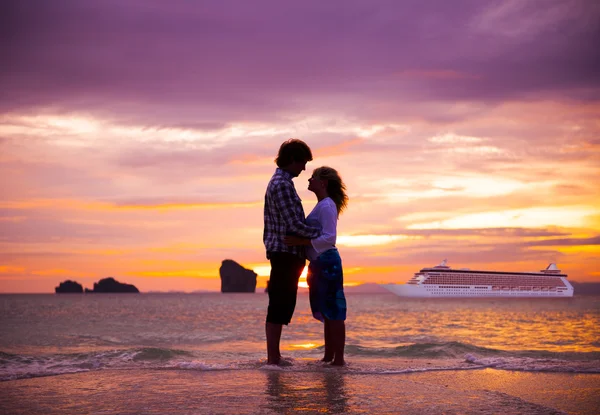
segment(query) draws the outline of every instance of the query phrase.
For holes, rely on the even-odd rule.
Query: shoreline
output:
[[[600,411],[600,374],[549,373],[496,370],[489,368],[474,370],[442,370],[426,372],[368,374],[341,370],[297,371],[264,367],[256,370],[216,370],[208,371],[188,369],[161,370],[151,369],[114,369],[5,381],[0,383],[0,405],[7,414],[68,414],[100,412],[119,413],[169,413],[173,415],[193,413],[226,413],[230,414],[283,413],[301,409],[307,413],[331,412],[360,413],[458,413],[553,414],[564,413],[590,415]]]
[[[121,371],[152,370],[161,371],[184,370],[208,372],[277,371],[292,373],[328,373],[334,371],[347,375],[365,375],[380,376],[444,372],[481,371],[486,370],[522,373],[593,375],[600,375],[599,360],[577,361],[559,361],[552,359],[535,359],[530,361],[521,358],[515,361],[504,360],[495,358],[477,358],[471,355],[460,358],[394,357],[390,358],[355,356],[351,356],[344,367],[335,367],[322,362],[318,357],[294,357],[284,354],[285,359],[292,362],[292,366],[281,366],[267,365],[264,358],[238,360],[231,354],[232,361],[208,361],[199,356],[195,357],[188,355],[183,360],[170,360],[171,355],[167,360],[161,359],[163,349],[149,349],[141,350],[121,350],[117,359],[101,361],[101,355],[108,351],[114,353],[115,349],[108,349],[86,357],[86,362],[82,361],[80,355],[69,361],[62,364],[51,358],[45,360],[46,368],[41,368],[41,361],[30,371],[28,366],[0,369],[0,383],[21,380],[86,373],[95,373],[113,370]],[[151,360],[137,358],[144,353],[155,358]],[[571,366],[564,367],[565,363]]]

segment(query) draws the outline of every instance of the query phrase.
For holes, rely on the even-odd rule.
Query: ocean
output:
[[[294,363],[288,367],[265,365],[264,323],[268,299],[266,294],[122,294],[0,295],[0,411],[4,414],[160,414],[218,414],[339,413],[360,414],[383,413],[551,413],[600,414],[600,296],[544,299],[407,299],[390,294],[348,294],[346,366],[339,369],[320,362],[323,353],[322,324],[311,317],[306,293],[299,294],[295,316],[282,335],[282,355]]]

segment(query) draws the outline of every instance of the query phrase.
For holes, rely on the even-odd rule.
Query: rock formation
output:
[[[257,281],[257,274],[253,271],[245,268],[233,260],[227,259],[223,261],[219,270],[221,281],[221,292],[225,293],[238,292],[255,292]]]
[[[102,279],[98,282],[94,284],[93,290],[85,290],[86,293],[139,293],[139,290],[133,285],[129,284],[121,283],[117,281],[111,277],[107,277],[109,278]]]
[[[87,288],[83,289],[82,285],[75,281],[67,280],[59,284],[59,286],[55,287],[55,293],[132,293],[139,293],[139,290],[134,285],[117,282],[112,276],[101,280],[94,284],[94,288],[91,290]]]
[[[65,281],[60,283],[59,286],[55,287],[55,293],[83,293],[83,289],[82,285],[74,281],[68,280]]]

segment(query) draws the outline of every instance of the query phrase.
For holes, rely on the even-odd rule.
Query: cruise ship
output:
[[[466,269],[453,269],[447,265],[447,259],[439,265],[422,269],[418,272],[405,284],[381,284],[395,294],[405,297],[572,297],[574,291],[566,275],[561,272],[554,263],[549,264],[547,268],[538,272],[521,272],[481,271]]]

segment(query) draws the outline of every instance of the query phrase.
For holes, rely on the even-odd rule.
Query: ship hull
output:
[[[432,284],[382,284],[382,286],[398,296],[405,297],[431,298],[436,297],[444,297],[449,298],[453,297],[466,298],[500,297],[511,298],[519,297],[536,298],[563,297],[573,297],[573,287],[565,278],[561,278],[567,288],[561,291],[543,291],[542,289],[529,291],[511,290],[493,290],[491,286],[487,286],[485,290],[481,285],[477,285],[477,290],[474,286],[467,288],[454,288],[448,289]]]

